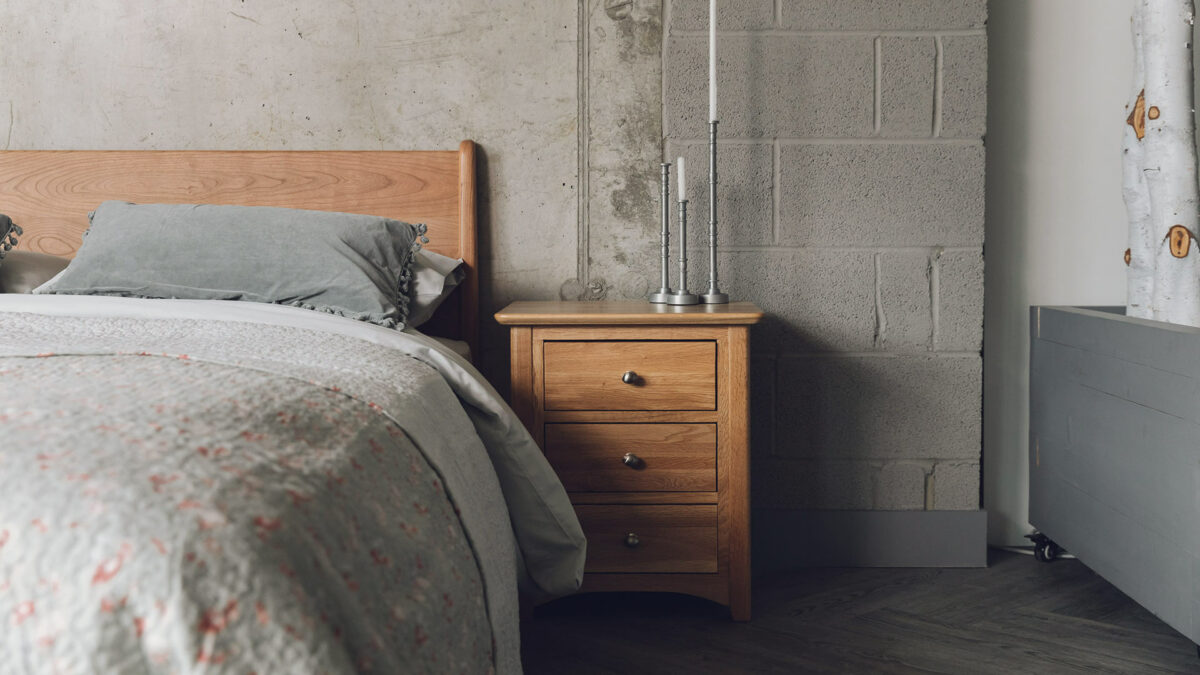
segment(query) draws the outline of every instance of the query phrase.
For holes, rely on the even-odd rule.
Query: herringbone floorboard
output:
[[[733,624],[724,609],[702,600],[666,594],[594,594],[565,598],[540,608],[522,625],[525,669],[531,675],[638,673],[949,673],[1200,673],[1196,646],[1075,560],[1043,564],[1028,556],[993,551],[988,569],[814,569],[755,580],[753,622]]]

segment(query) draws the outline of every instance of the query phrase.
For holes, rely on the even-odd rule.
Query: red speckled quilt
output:
[[[471,673],[517,671],[514,537],[504,496],[472,421],[439,371],[395,349],[341,335],[290,326],[182,319],[82,318],[0,312],[0,609],[0,673],[104,672]]]

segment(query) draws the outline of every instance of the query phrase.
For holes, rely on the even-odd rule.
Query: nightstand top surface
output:
[[[673,306],[652,304],[645,301],[517,301],[495,314],[496,321],[504,325],[572,325],[576,324],[599,325],[709,325],[754,324],[761,320],[763,313],[755,304],[747,302],[734,302],[718,305]]]

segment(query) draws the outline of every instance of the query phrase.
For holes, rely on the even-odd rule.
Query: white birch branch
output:
[[[1155,269],[1152,302],[1153,318],[1177,324],[1200,325],[1200,253],[1192,240],[1197,228],[1199,198],[1196,171],[1196,152],[1194,144],[1192,42],[1194,0],[1145,0],[1143,22],[1143,53],[1145,78],[1146,134],[1143,140],[1145,176],[1151,209],[1150,230],[1156,241]]]
[[[1144,16],[1147,0],[1140,0],[1135,7],[1131,25],[1135,59],[1133,85],[1129,103],[1123,143],[1123,195],[1129,221],[1127,263],[1127,315],[1142,318],[1153,318],[1151,304],[1153,300],[1156,240],[1151,224],[1151,205],[1144,174],[1144,147],[1142,142],[1146,120],[1144,90],[1145,85],[1144,46]]]

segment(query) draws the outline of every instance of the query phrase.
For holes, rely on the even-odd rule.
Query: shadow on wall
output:
[[[1029,257],[1028,225],[1031,191],[1029,166],[1034,127],[1047,121],[1031,104],[1032,65],[1030,61],[1031,37],[1035,33],[1034,0],[1016,0],[991,4],[988,30],[990,47],[985,234],[988,260],[985,283],[985,317],[983,485],[984,505],[988,512],[989,541],[994,544],[1018,545],[1029,528],[1026,522],[1028,481],[1027,466],[1028,395],[1027,320],[1029,291],[1025,271]]]
[[[906,397],[904,382],[890,381],[870,364],[874,359],[838,358],[839,346],[820,340],[777,317],[769,315],[752,332],[752,344],[764,342],[767,335],[796,354],[784,357],[755,353],[752,374],[752,461],[753,507],[805,509],[853,509],[896,508],[879,502],[874,484],[878,468],[863,461],[877,456],[881,441],[872,422],[899,397],[914,400],[916,392]],[[893,447],[903,448],[908,439],[897,439]],[[924,503],[912,503],[907,508],[922,508]]]
[[[480,348],[482,353],[475,358],[476,366],[489,382],[508,400],[509,388],[508,356],[509,350],[508,330],[498,324],[491,315],[501,307],[496,304],[504,300],[496,297],[496,284],[480,283]],[[478,249],[477,256],[479,267],[478,273],[481,280],[495,279],[492,262],[495,248],[494,224],[492,216],[492,194],[493,186],[488,148],[482,145],[476,145],[476,163]]]
[[[780,357],[772,353],[756,353],[752,360],[752,456],[751,489],[754,524],[752,563],[755,577],[796,567],[796,561],[807,558],[797,550],[824,546],[794,527],[793,518],[807,519],[803,513],[834,509],[872,509],[875,479],[860,463],[829,461],[829,457],[843,457],[843,450],[866,441],[860,421],[878,409],[885,394],[857,359],[836,358],[836,346],[813,337],[777,316],[769,315],[752,330],[752,345],[783,344],[792,352],[815,355]],[[846,533],[852,540],[869,535],[865,533]]]

